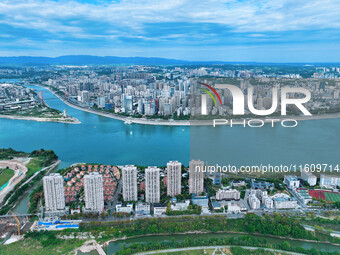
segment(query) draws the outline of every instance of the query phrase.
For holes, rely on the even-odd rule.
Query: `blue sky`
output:
[[[264,62],[340,62],[340,0],[225,0],[128,0],[114,1],[18,0],[0,0],[0,56],[55,56],[75,54],[83,54],[105,56],[132,56],[172,58],[188,60],[251,61]]]

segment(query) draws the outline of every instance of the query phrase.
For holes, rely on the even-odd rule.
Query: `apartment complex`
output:
[[[43,179],[44,196],[45,200],[45,209],[47,214],[52,215],[54,214],[65,213],[66,208],[65,207],[65,200],[64,193],[63,178],[60,174],[56,173],[54,173],[47,176],[46,175]]]
[[[216,193],[216,200],[239,200],[240,198],[240,192],[238,190],[234,189],[229,189],[231,190],[218,190]]]
[[[182,165],[180,162],[176,161],[171,161],[167,163],[167,195],[173,197],[179,194],[181,194],[181,169]]]
[[[312,173],[305,170],[302,170],[301,173],[301,179],[302,179],[306,182],[311,186],[315,186],[317,182],[317,177],[313,174]]]
[[[136,201],[138,200],[137,187],[137,169],[135,166],[131,165],[127,165],[122,168],[123,193],[123,197],[124,201]]]
[[[159,203],[160,201],[160,169],[156,167],[147,167],[145,171],[145,201],[148,203]]]
[[[331,186],[333,187],[340,186],[340,176],[330,175],[321,174],[320,177],[320,185],[323,186]]]
[[[189,171],[190,169],[189,176],[189,193],[192,194],[200,195],[204,190],[204,175],[205,173],[203,171],[204,166],[204,162],[199,160],[191,160],[189,164]]]
[[[85,207],[83,210],[86,212],[100,213],[103,211],[104,207],[104,199],[103,184],[103,180],[102,175],[97,172],[93,172],[89,174],[84,176],[84,183],[85,203]]]

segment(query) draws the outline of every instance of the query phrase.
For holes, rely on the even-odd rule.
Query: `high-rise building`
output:
[[[81,95],[82,102],[87,103],[85,102],[89,102],[90,96],[89,95],[89,91],[83,91],[82,90]]]
[[[199,160],[191,160],[189,164],[189,168],[190,172],[189,173],[189,193],[192,194],[200,195],[204,190],[204,175],[205,173],[203,172],[204,168],[204,162]]]
[[[133,109],[133,97],[130,95],[126,95],[124,101],[125,114],[126,113],[132,113]]]
[[[147,167],[145,171],[145,201],[148,203],[159,203],[160,201],[160,169],[156,167]]]
[[[176,161],[171,161],[167,163],[167,195],[173,197],[179,194],[181,194],[181,168],[182,164],[180,162]]]
[[[123,193],[123,197],[124,201],[137,201],[138,197],[137,196],[137,169],[135,166],[131,165],[127,165],[122,168]]]
[[[104,201],[103,184],[103,180],[102,175],[97,172],[92,172],[89,174],[84,176],[84,183],[85,203],[85,207],[84,211],[91,212],[96,212],[100,213],[103,211],[104,207]]]
[[[97,100],[97,104],[99,108],[104,108],[105,106],[106,98],[104,97],[98,97]]]
[[[64,193],[63,178],[60,174],[56,173],[54,173],[47,176],[46,175],[43,179],[44,196],[45,200],[45,206],[46,212],[52,214],[56,214],[65,212],[65,200]]]

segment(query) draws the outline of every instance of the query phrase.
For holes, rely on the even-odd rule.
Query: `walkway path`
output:
[[[13,160],[8,160],[0,161],[0,169],[8,167],[10,169],[14,171],[14,175],[9,181],[6,187],[3,188],[0,192],[0,203],[2,202],[5,197],[15,186],[17,184],[25,177],[28,170],[26,166],[25,167],[25,162],[20,161],[16,159],[11,159]]]
[[[220,249],[234,247],[232,246],[202,246],[198,247],[189,247],[185,248],[171,249],[156,251],[152,251],[140,253],[136,253],[136,255],[140,255],[159,254],[173,252],[178,252],[192,250],[198,250],[215,249],[215,251]],[[241,246],[237,246],[242,248],[251,250],[262,249],[267,251],[276,252],[284,252],[285,254],[296,255],[302,255],[304,254],[294,252],[284,251],[268,248],[255,247]]]

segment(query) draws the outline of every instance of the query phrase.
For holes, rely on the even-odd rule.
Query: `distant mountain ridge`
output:
[[[166,65],[185,64],[189,64],[193,62],[188,61],[172,59],[158,58],[136,57],[125,57],[107,56],[103,57],[99,56],[83,55],[65,55],[67,56],[51,57],[33,57],[29,56],[9,57],[0,57],[0,64],[16,64],[35,65],[33,64],[42,65],[100,65],[121,64],[154,65]]]
[[[251,62],[231,61],[191,61],[172,59],[153,57],[128,57],[106,56],[78,55],[64,55],[66,56],[52,57],[38,57],[28,56],[6,57],[0,57],[0,65],[125,65],[181,65],[218,64],[226,64],[255,65],[295,65],[299,66],[312,64],[312,66],[327,65],[333,65],[338,63],[279,63],[259,62],[249,61]]]

